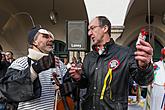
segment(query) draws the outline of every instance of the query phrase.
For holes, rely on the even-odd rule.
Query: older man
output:
[[[17,59],[11,64],[7,72],[5,77],[1,80],[1,90],[5,97],[10,101],[16,102],[20,102],[18,108],[18,110],[53,110],[54,106],[54,92],[55,90],[51,80],[52,76],[52,73],[57,70],[61,73],[57,73],[62,77],[65,74],[67,70],[62,62],[58,58],[51,54],[51,52],[53,48],[53,43],[54,37],[52,33],[43,28],[34,28],[29,32],[28,37],[28,42],[30,47],[28,50],[28,55]],[[50,69],[50,68],[54,68],[56,69]],[[56,67],[55,66],[59,68],[55,68]]]
[[[81,88],[87,88],[87,92],[84,97],[82,105],[82,110],[127,110],[128,106],[128,78],[131,77],[140,85],[146,85],[152,82],[153,76],[154,71],[151,63],[150,62],[153,54],[153,50],[150,44],[140,39],[140,44],[136,46],[137,50],[134,54],[130,48],[125,47],[115,44],[114,40],[111,37],[111,24],[109,20],[104,16],[97,16],[89,23],[88,30],[88,34],[93,42],[93,51],[89,52],[84,59],[82,71],[74,65],[71,66],[69,73],[75,80],[79,82]]]

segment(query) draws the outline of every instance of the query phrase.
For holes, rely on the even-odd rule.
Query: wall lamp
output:
[[[53,1],[53,7],[49,15],[51,23],[54,25],[57,23],[57,13],[54,8],[54,0]]]
[[[27,12],[19,12],[14,14],[13,13],[12,17],[16,17],[18,15],[27,15],[30,19],[33,27],[35,27],[35,24],[33,19],[31,15]]]

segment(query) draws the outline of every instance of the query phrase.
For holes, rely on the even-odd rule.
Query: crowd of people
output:
[[[130,80],[141,86],[147,86],[153,84],[151,98],[151,110],[165,110],[165,74],[165,51],[162,52],[163,58],[161,61],[154,63],[156,66],[155,71],[152,60],[153,54],[153,49],[149,42],[142,39],[139,40],[135,51],[128,47],[126,47],[116,44],[111,35],[111,22],[104,16],[97,16],[88,24],[88,36],[90,36],[92,43],[92,51],[88,53],[83,60],[79,56],[77,60],[74,55],[70,64],[66,58],[63,62],[53,54],[53,41],[55,37],[50,31],[45,28],[39,27],[33,27],[28,33],[28,42],[29,46],[28,51],[28,55],[15,59],[14,59],[12,51],[0,52],[0,78],[0,110],[57,110],[59,100],[62,100],[64,110],[127,110],[128,106],[129,84]],[[70,107],[67,100],[69,96],[73,101],[73,107]],[[86,89],[86,90],[80,100],[81,94],[81,89]]]

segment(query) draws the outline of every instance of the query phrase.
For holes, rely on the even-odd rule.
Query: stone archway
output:
[[[161,48],[163,48],[164,45],[162,44],[165,44],[165,41],[162,39],[165,39],[165,34],[162,30],[157,27],[151,27],[151,35],[152,33],[151,43],[154,49],[154,53],[153,57],[154,61],[155,61],[159,60],[161,56],[160,52]],[[129,46],[133,48],[135,48],[135,46],[138,36],[140,29],[139,27],[138,29],[137,29],[128,36],[127,37],[126,39],[128,39],[127,42],[123,42],[123,45],[125,45]],[[143,27],[146,28],[148,27]]]

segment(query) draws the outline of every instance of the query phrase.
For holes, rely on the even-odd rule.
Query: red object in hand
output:
[[[154,68],[155,71],[158,66],[156,65],[155,65],[153,66]]]
[[[164,55],[165,55],[165,47],[161,49],[161,54]]]
[[[141,30],[141,32],[142,36],[146,36],[148,33],[148,31],[147,33],[143,27]]]

